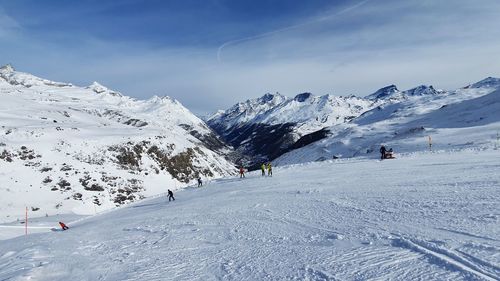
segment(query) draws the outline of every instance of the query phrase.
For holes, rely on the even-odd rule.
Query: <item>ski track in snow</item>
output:
[[[496,280],[500,280],[500,177],[498,162],[500,151],[490,150],[446,153],[424,153],[383,161],[363,159],[314,163],[274,168],[274,177],[261,177],[258,172],[248,174],[246,179],[222,179],[213,181],[204,187],[187,189],[175,194],[176,201],[168,202],[165,197],[149,199],[116,210],[81,219],[70,225],[70,231],[39,233],[0,242],[0,280]]]

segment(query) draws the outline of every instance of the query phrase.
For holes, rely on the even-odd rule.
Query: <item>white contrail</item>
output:
[[[339,15],[343,14],[359,7],[372,0],[364,0],[352,6],[346,8],[331,15],[326,16],[307,22],[293,25],[279,29],[259,34],[256,35],[228,41],[219,46],[217,53],[217,61],[220,62],[221,60],[221,53],[224,48],[230,45],[238,44],[242,42],[254,40],[273,35],[282,32],[294,29],[312,24],[330,19]]]

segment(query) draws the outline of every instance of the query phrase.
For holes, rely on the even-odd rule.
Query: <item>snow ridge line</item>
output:
[[[437,247],[426,242],[407,239],[402,237],[400,238],[396,238],[392,240],[392,245],[395,246],[415,251],[431,257],[438,261],[436,265],[447,265],[466,274],[473,275],[489,281],[500,281],[500,278],[493,274],[485,271],[477,265],[454,252],[450,250]]]

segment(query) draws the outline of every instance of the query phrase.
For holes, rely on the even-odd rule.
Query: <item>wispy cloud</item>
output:
[[[133,35],[143,30],[129,22],[126,29],[101,33],[98,28],[87,31],[87,20],[106,27],[109,23],[100,20],[86,9],[84,20],[80,20],[82,27],[49,29],[46,21],[34,18],[28,25],[35,29],[21,28],[21,23],[0,8],[0,61],[13,63],[21,70],[51,79],[70,82],[84,86],[96,80],[125,94],[145,99],[155,94],[173,96],[195,112],[205,112],[227,107],[238,101],[276,91],[289,95],[310,91],[317,94],[333,93],[339,95],[355,94],[366,95],[385,85],[395,83],[403,89],[427,82],[444,89],[456,88],[488,76],[500,76],[500,22],[496,19],[500,11],[500,1],[493,0],[471,1],[462,0],[448,1],[414,0],[405,1],[387,0],[383,1],[350,1],[330,7],[324,7],[308,15],[281,17],[279,21],[255,27],[256,32],[251,32],[254,22],[235,21],[236,16],[214,22],[207,21],[205,27],[190,26],[186,32],[179,24],[175,33],[168,33],[175,21],[169,21],[166,28],[157,32],[168,39],[163,41],[156,33]],[[101,5],[98,12],[105,16],[109,9]],[[162,25],[161,17],[157,16],[151,24]],[[114,5],[111,10],[134,9]],[[228,8],[219,1],[213,1],[224,9]],[[126,37],[117,37],[120,32],[128,33]]]
[[[364,0],[340,10],[326,15],[295,24],[269,31],[254,35],[236,39],[228,41],[220,45],[217,50],[217,61],[221,62],[221,56],[223,49],[229,46],[249,41],[260,39],[278,34],[284,32],[305,27],[309,25],[316,24],[321,23],[319,22],[330,20],[335,17],[341,15],[357,8],[371,0]]]
[[[20,30],[21,27],[18,22],[8,15],[7,15],[5,11],[1,6],[0,8],[0,38],[5,38],[12,35],[16,32]]]
[[[449,2],[423,1],[385,1],[368,3],[348,14],[315,24],[310,24],[259,38],[254,38],[240,42],[224,50],[224,63],[245,65],[246,70],[252,67],[270,75],[268,79],[260,76],[261,81],[271,89],[278,89],[285,92],[307,90],[319,93],[356,94],[365,95],[388,83],[396,83],[403,87],[412,87],[422,83],[433,83],[438,87],[453,89],[475,79],[481,79],[487,75],[500,75],[500,24],[496,15],[500,10],[500,1],[484,1],[479,5],[465,1],[455,1],[451,7]]]

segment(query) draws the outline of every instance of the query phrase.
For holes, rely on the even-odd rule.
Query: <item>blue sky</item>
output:
[[[332,1],[322,0],[300,1],[270,0],[241,1],[235,0],[187,0],[181,1],[141,0],[106,1],[88,0],[72,1],[0,0],[0,64],[12,63],[16,69],[50,79],[84,86],[96,81],[130,96],[143,99],[156,95],[171,95],[196,113],[207,113],[268,92],[278,92],[290,96],[307,91],[317,94],[356,95],[367,95],[384,86],[393,83],[403,90],[422,84],[432,84],[438,88],[453,89],[488,76],[500,76],[500,1],[496,0],[392,0]]]

